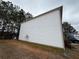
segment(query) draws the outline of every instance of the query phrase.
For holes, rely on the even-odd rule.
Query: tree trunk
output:
[[[18,24],[18,28],[17,35],[16,39],[19,40],[20,29],[21,25],[22,24]]]
[[[4,31],[6,26],[5,20],[4,22],[3,20],[3,25],[1,35],[3,40],[4,39],[5,39]]]

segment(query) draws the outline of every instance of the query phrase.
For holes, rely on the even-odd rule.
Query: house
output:
[[[64,48],[63,31],[62,30],[62,6],[59,7],[54,9],[39,15],[28,21],[21,24],[20,35],[19,36],[19,40],[21,40],[35,43],[39,44],[43,44],[44,45],[57,47],[62,48]]]

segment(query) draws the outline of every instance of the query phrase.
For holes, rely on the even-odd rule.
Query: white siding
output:
[[[60,14],[60,10],[59,9],[54,11],[53,11],[38,17],[30,21],[23,23],[21,26],[20,34],[19,39],[21,40],[33,42],[46,45],[53,46],[57,47],[64,48],[63,36],[62,32],[61,21]],[[28,34],[28,38],[26,38],[27,36]]]

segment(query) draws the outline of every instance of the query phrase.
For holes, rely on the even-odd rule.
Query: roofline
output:
[[[63,6],[58,6],[60,7],[57,7],[53,9],[43,13],[34,17],[30,19],[25,21],[26,22],[27,22],[39,17],[51,12],[59,9],[60,10],[60,14],[61,20],[62,22],[62,14]],[[23,21],[23,23],[24,23],[24,22]]]
[[[62,16],[62,10],[63,6],[58,6],[60,7],[57,7],[53,9],[43,13],[32,18],[33,19],[34,19],[41,16],[51,12],[56,10],[59,9],[61,13],[61,18]]]
[[[60,7],[57,7],[53,9],[43,13],[34,17],[29,20],[28,20],[25,22],[30,21],[41,16],[51,12],[59,9],[60,11],[60,13],[61,17],[60,15],[62,21],[62,14],[63,6],[58,6]]]

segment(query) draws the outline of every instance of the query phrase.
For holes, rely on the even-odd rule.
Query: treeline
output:
[[[19,34],[21,23],[29,20],[33,17],[32,14],[28,13],[30,12],[25,13],[25,11],[18,6],[17,5],[13,5],[13,3],[9,1],[5,2],[6,1],[2,1],[0,4],[0,39],[14,39],[14,38],[18,39],[19,35]]]
[[[72,25],[67,22],[65,22],[61,25],[63,25],[63,30],[64,38],[65,48],[70,48],[71,50],[72,46],[71,43],[79,43],[79,40],[77,39],[75,39],[77,38],[73,36],[79,32],[72,26],[70,26]]]

